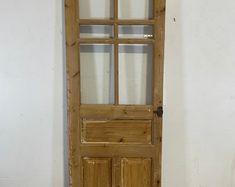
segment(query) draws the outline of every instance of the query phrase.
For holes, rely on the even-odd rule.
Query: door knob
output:
[[[162,117],[163,115],[163,108],[164,107],[160,106],[157,108],[158,109],[153,111],[155,115],[159,116],[157,117]]]

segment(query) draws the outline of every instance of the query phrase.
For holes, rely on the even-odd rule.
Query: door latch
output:
[[[164,107],[160,106],[157,108],[158,109],[153,111],[155,115],[158,115],[156,116],[161,118],[163,115],[163,108]]]

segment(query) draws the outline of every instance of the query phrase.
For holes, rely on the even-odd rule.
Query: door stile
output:
[[[79,183],[80,179],[79,178],[80,168],[79,170],[80,160],[78,156],[79,152],[79,141],[80,143],[79,136],[79,112],[80,94],[79,89],[80,91],[80,86],[79,61],[79,46],[77,38],[79,32],[79,28],[77,26],[78,21],[77,16],[78,16],[77,12],[77,0],[65,0],[66,36],[66,50],[67,72],[67,86],[68,120],[68,127],[69,149],[69,162],[70,186],[80,186]]]
[[[154,78],[153,93],[154,98],[153,99],[153,107],[156,112],[158,108],[159,107],[163,107],[163,79],[164,71],[163,67],[164,61],[164,47],[165,25],[165,1],[167,0],[154,0],[154,22],[155,20],[154,29],[155,36],[154,53],[154,70],[153,74]],[[154,139],[153,141],[156,146],[155,157],[153,165],[154,169],[153,176],[154,174],[153,185],[155,187],[161,187],[161,183],[162,155],[162,121],[163,123],[161,113],[159,116],[155,111],[155,114],[153,122],[154,123],[153,127],[154,127],[153,131],[154,135],[153,134]]]

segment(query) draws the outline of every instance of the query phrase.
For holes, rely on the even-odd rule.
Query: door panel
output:
[[[151,187],[151,159],[141,158],[124,158],[122,159],[121,160],[121,177],[122,187]]]
[[[161,187],[161,156],[162,134],[163,76],[164,46],[165,0],[65,0],[67,65],[68,79],[68,104],[70,163],[70,187]]]
[[[83,158],[83,179],[84,187],[111,187],[112,177],[111,159],[109,158]]]
[[[125,120],[93,121],[83,120],[82,137],[82,142],[85,143],[105,143],[132,144],[151,144],[151,121],[149,120]]]

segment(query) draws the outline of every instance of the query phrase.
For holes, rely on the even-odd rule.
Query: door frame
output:
[[[67,75],[67,102],[68,106],[67,110],[68,120],[69,160],[69,179],[71,187],[79,187],[79,176],[78,178],[80,172],[79,168],[80,162],[77,156],[79,152],[79,147],[78,143],[80,140],[79,124],[80,98],[80,81],[79,52],[79,43],[78,39],[79,31],[79,21],[78,17],[79,13],[78,0],[64,0],[65,11],[66,43],[66,53]],[[163,82],[164,60],[164,51],[165,29],[165,12],[166,0],[153,0],[154,8],[154,15],[153,19],[154,23],[154,32],[155,36],[154,47],[154,52],[153,57],[156,65],[153,68],[153,76],[154,88],[153,93],[155,96],[153,102],[153,106],[158,114],[157,108],[162,107],[163,105]],[[156,176],[157,180],[156,186],[159,187],[161,186],[161,171],[162,149],[162,116],[154,118],[154,124],[157,128],[156,127],[155,132],[159,133],[157,135],[158,138],[155,140],[157,145],[157,154],[159,159],[156,167],[158,171]],[[114,12],[114,22],[117,18],[117,8]],[[116,102],[118,99],[118,93],[116,93],[115,100]],[[118,90],[118,84],[115,84],[116,90]],[[118,0],[114,0],[117,7]],[[117,25],[114,33],[117,34]]]

